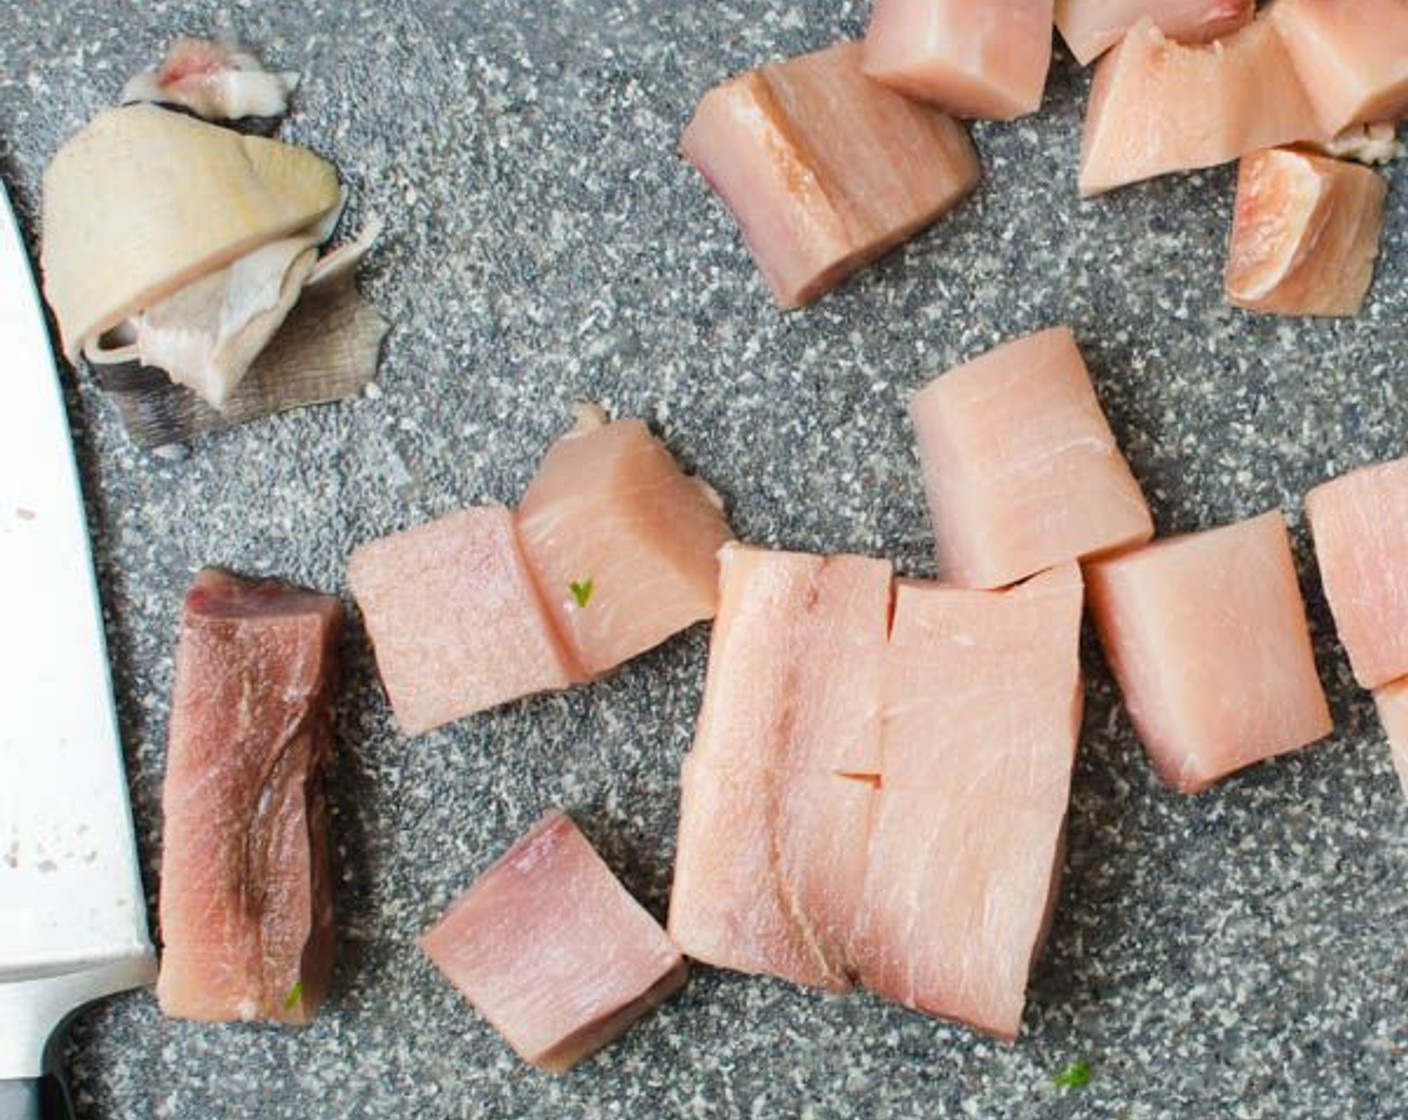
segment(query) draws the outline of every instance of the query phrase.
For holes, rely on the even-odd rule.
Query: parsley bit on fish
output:
[[[302,997],[303,986],[301,980],[294,983],[284,998],[283,1006],[286,1011],[292,1010],[300,1001]]]
[[[578,608],[585,608],[588,604],[594,591],[594,581],[590,577],[579,582],[575,581],[569,583],[569,589]]]

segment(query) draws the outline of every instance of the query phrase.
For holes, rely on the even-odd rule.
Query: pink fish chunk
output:
[[[865,42],[864,69],[867,75],[911,97],[925,101],[959,117],[1010,119],[1035,112],[1041,104],[1051,57],[1052,0],[1005,0],[1001,3],[976,3],[971,0],[876,0]]]
[[[846,555],[826,556],[777,551],[732,544],[720,551],[720,607],[711,638],[708,675],[693,748],[694,756],[722,768],[772,768],[864,775],[880,772],[880,687],[889,625],[892,569],[888,561]]]
[[[467,509],[358,547],[349,560],[348,581],[364,616],[382,679],[398,722],[407,735],[419,735],[451,721],[538,692],[564,688],[584,677],[557,637],[522,554],[512,512],[499,506]]]
[[[1153,21],[1146,18],[1134,26],[1120,43],[1098,63],[1083,131],[1079,190],[1086,196],[1168,173],[1204,168],[1230,161],[1258,149],[1321,138],[1322,129],[1280,36],[1269,20],[1259,19],[1208,46],[1183,45],[1166,38]]]
[[[1356,678],[1364,688],[1377,689],[1408,674],[1408,457],[1355,470],[1314,488],[1306,497],[1306,506],[1322,581],[1340,639],[1348,655]]]
[[[1379,247],[1388,182],[1369,167],[1296,150],[1276,149],[1248,154],[1241,161],[1225,285],[1230,303],[1265,314],[1343,316],[1358,314],[1370,287]]]
[[[1251,21],[1255,12],[1255,0],[1097,0],[1055,0],[1054,18],[1063,38],[1079,63],[1085,65],[1119,42],[1129,29],[1146,17],[1152,20],[1169,39],[1182,43],[1209,43],[1238,29]]]
[[[1401,0],[1277,0],[1269,10],[1315,109],[1325,135],[1333,135],[1354,124],[1396,119],[1408,115],[1408,4]]]
[[[682,154],[697,167],[736,218],[756,262],[782,308],[795,308],[813,300],[933,222],[975,188],[980,175],[976,154],[964,127],[936,110],[912,102],[860,73],[860,44],[842,43],[828,49],[759,68],[721,84],[705,95],[681,139]]]
[[[890,608],[891,570],[887,562],[847,556],[822,557],[727,545],[721,553],[720,611],[714,627],[703,706],[683,777],[677,863],[669,916],[669,932],[687,955],[721,967],[776,975],[800,984],[837,991],[851,987],[848,944],[863,873],[873,776],[880,764],[880,692]]]
[[[163,805],[160,923],[164,948],[156,995],[166,1016],[200,1020],[260,1020],[300,1024],[310,1021],[331,983],[334,931],[323,775],[331,749],[331,712],[338,681],[337,644],[343,612],[337,599],[270,581],[250,582],[214,569],[200,572],[185,599],[176,662]]]
[[[427,956],[526,1062],[559,1073],[607,1044],[680,988],[686,977],[686,962],[653,918],[629,895],[567,815],[554,810],[479,877],[419,942]]]
[[[687,755],[682,767],[680,823],[668,925],[670,935],[688,956],[716,966],[754,974],[770,974],[800,985],[833,991],[851,989],[851,937],[864,880],[873,785],[870,781],[823,772],[772,767],[727,767],[694,755]]]
[[[1149,540],[1154,531],[1147,505],[1108,425],[1071,331],[1060,326],[1010,342],[940,376],[914,397],[910,405],[936,538],[941,579],[960,586],[990,588],[1007,585],[1060,563]]]
[[[1105,653],[1119,682],[1129,713],[1162,781],[1174,788],[1191,794],[1252,763],[1298,749],[1331,733],[1331,718],[1314,663],[1303,602],[1284,518],[1275,511],[1230,526],[1168,539],[1086,566],[1091,606]]]
[[[571,656],[588,677],[598,677],[690,625],[715,614],[718,582],[717,551],[732,535],[716,497],[704,484],[683,474],[669,452],[640,420],[623,420],[568,434],[552,445],[518,509],[517,526],[523,549],[549,613]]]
[[[1010,1041],[1019,1031],[1030,970],[1043,942],[1058,889],[1069,788],[1082,712],[1079,640],[1083,587],[1079,568],[1070,562],[1007,592],[973,591],[902,581],[899,586],[884,689],[883,776],[876,803],[853,952],[861,982],[880,994],[928,1014],[956,1020]]]
[[[1404,794],[1408,797],[1408,680],[1400,680],[1374,691],[1374,696],[1379,717],[1389,742],[1392,761],[1399,778]]]

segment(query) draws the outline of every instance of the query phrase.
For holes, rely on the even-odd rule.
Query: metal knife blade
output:
[[[115,720],[102,622],[76,468],[54,361],[26,255],[8,198],[0,186],[0,1079],[37,1077],[43,1069],[46,1044],[56,1028],[77,1006],[101,995],[150,982],[155,970],[135,847],[121,748]]]

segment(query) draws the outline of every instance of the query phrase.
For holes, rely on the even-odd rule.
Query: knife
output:
[[[153,982],[156,966],[148,929],[85,516],[56,368],[23,245],[5,190],[0,185],[0,1120],[38,1120],[71,1115],[59,1064],[63,1027],[75,1011],[96,998]]]

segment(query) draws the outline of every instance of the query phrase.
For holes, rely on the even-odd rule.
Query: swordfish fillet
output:
[[[560,1073],[613,1040],[683,985],[687,964],[654,919],[628,893],[566,814],[553,810],[485,871],[421,939],[421,949],[526,1062]]]
[[[1333,135],[1354,124],[1390,120],[1408,115],[1408,0],[1276,0],[1269,13],[1281,35],[1327,135]]]
[[[1061,35],[1079,63],[1085,65],[1119,42],[1128,30],[1145,17],[1150,18],[1169,39],[1182,43],[1209,43],[1243,26],[1254,18],[1255,0],[1055,0],[1054,18]]]
[[[705,484],[684,474],[671,455],[639,419],[584,426],[558,440],[544,458],[516,513],[518,532],[545,605],[573,657],[588,677],[598,677],[696,622],[714,616],[718,591],[717,550],[733,536],[715,495]]]
[[[264,1020],[306,1024],[325,995],[331,975],[334,937],[326,810],[321,781],[331,748],[331,713],[338,676],[336,649],[343,611],[337,599],[270,582],[250,583],[219,571],[201,571],[186,598],[177,657],[165,783],[160,919],[164,947],[156,995],[166,1016],[203,1020]]]
[[[1177,44],[1147,18],[1132,27],[1121,43],[1098,63],[1083,130],[1079,190],[1086,196],[1168,173],[1204,168],[1227,162],[1258,149],[1323,138],[1323,131],[1282,40],[1270,21],[1262,18],[1207,46]]]
[[[1219,529],[1170,538],[1087,566],[1090,602],[1105,653],[1120,685],[1128,712],[1163,782],[1184,793],[1195,793],[1232,772],[1266,758],[1296,750],[1330,733],[1333,725],[1314,662],[1304,606],[1284,517],[1276,511]]]
[[[1155,531],[1143,495],[1114,438],[1071,332],[1060,326],[1014,340],[938,377],[914,397],[910,405],[934,528],[941,577],[947,583],[988,589],[1009,584],[1061,563],[1148,540]]]
[[[912,102],[860,73],[860,44],[846,43],[751,71],[715,87],[704,96],[681,139],[681,153],[696,166],[736,218],[755,261],[782,308],[795,308],[811,301],[936,220],[976,187],[980,174],[976,153],[964,127],[936,110]]]
[[[1069,562],[1006,592],[972,591],[901,580],[884,684],[883,779],[875,803],[863,894],[852,949],[862,984],[919,1011],[959,1021],[1009,1041],[1018,1034],[1030,970],[1043,942],[1058,889],[1069,789],[1083,707],[1079,655],[1083,587],[1079,567]]]
[[[1051,59],[1052,0],[1004,0],[1000,3],[976,3],[971,0],[877,0],[865,41],[864,73],[898,91],[964,118],[1009,119],[1035,112],[1040,107]]]
[[[1381,235],[1387,180],[1368,167],[1293,149],[1274,149],[1247,154],[1241,161],[1225,285],[1229,301],[1239,307],[1272,314],[1338,316],[1358,313],[1370,288]]]
[[[683,770],[677,863],[669,914],[669,932],[687,955],[721,967],[776,975],[800,984],[832,990],[850,989],[849,937],[864,871],[865,844],[874,780],[880,764],[880,688],[890,608],[891,570],[887,562],[848,556],[821,557],[727,545],[721,553],[721,599],[713,634],[704,699],[693,748]]]
[[[1356,679],[1365,688],[1376,689],[1408,675],[1408,457],[1355,470],[1312,489],[1305,501],[1321,577],[1339,637],[1349,657]]]

